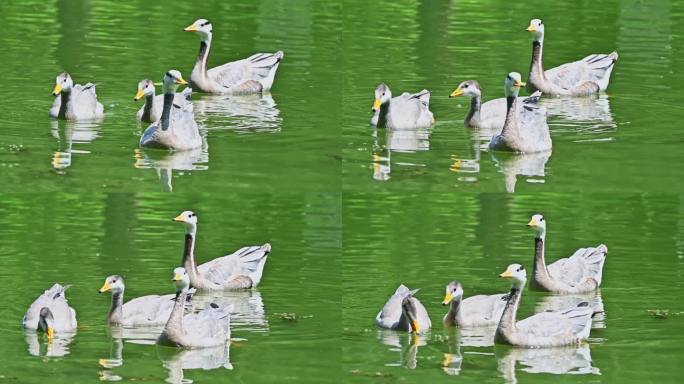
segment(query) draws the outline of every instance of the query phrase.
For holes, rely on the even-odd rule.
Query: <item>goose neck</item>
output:
[[[470,122],[479,120],[480,116],[481,104],[481,96],[479,95],[471,98],[471,100],[470,109],[466,118],[466,122],[470,126]]]
[[[507,112],[503,128],[501,134],[503,136],[509,133],[517,127],[515,119],[516,107],[516,96],[506,96],[507,108]]]
[[[450,302],[449,310],[447,314],[449,321],[452,325],[457,325],[462,323],[462,315],[460,310],[461,302],[461,298],[455,298]]]
[[[387,125],[387,117],[389,112],[390,106],[390,101],[381,104],[380,107],[378,114],[378,120],[377,127],[386,127]]]
[[[154,94],[148,94],[146,95],[145,96],[145,102],[143,110],[142,120],[145,121],[150,121],[151,112],[153,108],[155,96]]]
[[[207,77],[208,65],[208,59],[211,42],[211,36],[207,36],[200,42],[200,46],[193,71],[194,72],[200,73],[203,78]]]
[[[174,96],[174,92],[173,91],[169,92],[164,92],[164,101],[161,119],[161,129],[165,131],[169,128],[170,122],[170,115],[171,109],[173,105]]]
[[[59,119],[60,118],[66,118],[66,114],[71,100],[71,94],[70,90],[63,90],[60,94],[60,106],[58,114]]]
[[[535,237],[535,244],[533,270],[532,272],[534,277],[533,281],[534,283],[534,288],[538,287],[537,282],[542,281],[549,281],[550,277],[545,261],[544,234],[540,234]]]
[[[530,68],[530,78],[535,77],[544,78],[544,74],[542,60],[543,40],[534,40],[532,43],[532,56]]]
[[[497,335],[502,336],[508,340],[515,330],[515,325],[517,317],[517,311],[521,296],[521,288],[515,287],[511,288],[508,299],[497,328]]]
[[[123,302],[124,290],[117,290],[112,292],[111,301],[111,307],[108,315],[108,319],[110,323],[121,323],[123,316],[122,310]]]
[[[182,332],[183,328],[182,321],[183,315],[183,311],[187,294],[187,289],[176,291],[175,303],[172,310],[171,314],[166,324],[164,331],[166,333],[177,333]]]

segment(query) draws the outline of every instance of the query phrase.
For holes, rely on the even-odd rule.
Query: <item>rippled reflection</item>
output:
[[[590,307],[594,310],[594,314],[592,318],[592,328],[597,329],[606,328],[605,319],[606,316],[603,302],[600,290],[583,294],[560,295],[562,294],[547,294],[537,302],[535,310],[536,313],[547,311],[558,311],[577,306],[581,302],[588,302]]]
[[[53,154],[51,162],[52,167],[59,173],[65,173],[65,169],[71,166],[72,162],[72,154],[89,154],[90,151],[80,148],[80,144],[87,144],[92,142],[99,137],[100,133],[99,126],[99,121],[94,120],[85,122],[73,121],[65,121],[53,119],[50,121],[51,129],[51,135],[57,140],[57,148]]]
[[[605,94],[586,97],[574,97],[542,98],[541,104],[547,108],[549,115],[561,118],[566,123],[575,123],[578,127],[572,126],[575,128],[592,133],[612,131],[617,128],[617,124],[614,122],[610,107],[609,97]]]
[[[99,378],[103,381],[119,381],[123,378],[112,370],[114,369],[123,366],[124,362],[123,354],[124,346],[124,341],[137,344],[143,344],[150,345],[155,344],[156,340],[163,330],[163,326],[153,327],[127,327],[112,325],[108,329],[111,339],[110,350],[108,355],[99,359],[98,363],[102,369],[99,372]]]
[[[281,130],[282,119],[279,110],[275,101],[269,93],[250,95],[203,95],[192,100],[197,121],[203,123],[208,130],[217,129],[230,129],[239,131],[270,132],[276,132]]]
[[[146,150],[139,148],[134,149],[133,156],[135,160],[134,166],[137,168],[150,169],[154,169],[158,176],[163,190],[169,192],[173,191],[173,171],[192,171],[207,170],[209,158],[207,141],[205,139],[201,148],[184,151],[172,151],[174,152],[156,150],[152,149]]]
[[[508,383],[517,383],[516,370],[516,366],[518,363],[522,366],[521,371],[532,373],[569,374],[600,374],[600,370],[592,365],[591,355],[588,343],[576,347],[550,348],[509,348],[502,357],[498,357],[498,368],[501,374]]]
[[[431,128],[405,130],[379,129],[371,129],[372,141],[372,152],[373,179],[380,181],[385,181],[390,179],[391,167],[391,160],[392,152],[405,153],[413,153],[423,151],[430,151],[430,140]],[[423,166],[423,164],[407,163],[399,163],[396,165],[417,166]]]
[[[551,156],[551,152],[528,153],[509,153],[492,151],[491,155],[495,165],[497,166],[504,177],[505,188],[507,192],[515,192],[516,184],[519,176],[524,176],[527,183],[545,183],[545,170],[546,164]]]
[[[232,370],[233,366],[230,362],[230,358],[229,354],[230,344],[226,344],[225,346],[186,350],[182,350],[165,347],[157,347],[158,355],[164,366],[168,371],[167,383],[193,383],[192,379],[185,378],[185,370],[192,370],[196,369],[209,370],[222,368]]]
[[[73,340],[75,333],[64,334],[66,333],[55,334],[54,340],[47,341],[45,334],[29,330],[25,330],[25,339],[28,351],[32,356],[56,357],[60,357],[70,354],[69,345]]]
[[[427,345],[427,335],[418,335],[406,332],[400,332],[392,330],[382,329],[378,329],[378,336],[382,343],[390,347],[390,351],[394,351],[399,353],[399,360],[394,362],[385,364],[386,366],[395,367],[402,367],[410,369],[415,369],[417,366],[418,351],[420,347]]]
[[[222,307],[232,305],[231,317],[230,318],[231,329],[238,329],[256,332],[264,332],[268,331],[268,323],[261,294],[257,289],[251,289],[247,290],[226,291],[206,292],[199,292],[192,296],[191,304],[193,312],[207,308],[212,302]]]
[[[449,353],[444,353],[442,364],[442,369],[447,375],[454,376],[458,375],[461,373],[463,358],[460,349],[461,343],[461,339],[457,332],[453,332],[448,335],[446,341],[449,349]]]

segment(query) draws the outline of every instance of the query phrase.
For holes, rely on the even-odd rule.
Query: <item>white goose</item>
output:
[[[390,89],[386,84],[382,83],[377,86],[374,92],[375,98],[372,108],[374,114],[371,120],[371,125],[378,128],[404,129],[427,128],[431,126],[435,121],[432,113],[429,109],[430,91],[425,89],[415,94],[410,94],[405,92],[399,96],[393,98]]]
[[[103,106],[97,99],[96,88],[95,84],[89,83],[82,85],[78,84],[74,85],[71,77],[66,71],[57,76],[53,92],[56,97],[49,112],[50,117],[69,120],[79,120],[98,119],[103,117],[104,113]]]
[[[158,121],[162,115],[164,100],[164,94],[155,95],[155,84],[150,79],[144,79],[139,82],[137,92],[134,97],[134,101],[137,101],[144,97],[145,97],[144,105],[139,109],[136,115],[136,120],[141,122],[152,123]],[[184,108],[186,104],[190,103],[189,99],[192,94],[191,88],[187,87],[181,92],[174,94],[173,104]]]
[[[445,326],[471,327],[488,326],[493,326],[498,324],[506,304],[506,294],[484,295],[479,295],[473,296],[463,299],[463,288],[459,281],[452,281],[446,287],[446,293],[442,305],[449,305],[449,310],[442,320]]]
[[[379,327],[418,333],[428,331],[431,327],[431,322],[426,310],[422,303],[414,296],[419,290],[410,290],[405,286],[402,283],[388,300],[376,317],[376,323]]]
[[[32,303],[23,317],[22,324],[25,329],[34,330],[40,330],[45,331],[49,340],[54,338],[55,333],[71,333],[75,331],[77,327],[76,314],[75,310],[69,305],[64,292],[70,287],[55,283],[51,288],[47,290]]]

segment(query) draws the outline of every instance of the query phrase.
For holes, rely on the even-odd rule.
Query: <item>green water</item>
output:
[[[159,382],[478,382],[679,382],[684,329],[681,298],[684,269],[684,217],[680,87],[684,62],[684,3],[627,1],[585,2],[376,1],[250,0],[203,2],[80,0],[59,1],[5,0],[0,3],[3,86],[0,144],[0,269],[4,303],[0,307],[0,382],[93,382],[103,380]],[[548,259],[567,256],[577,248],[605,243],[609,249],[600,296],[606,315],[594,325],[589,342],[578,349],[525,350],[490,345],[487,332],[446,331],[442,325],[444,284],[458,278],[468,294],[505,292],[507,285],[497,277],[513,261],[532,266],[532,236],[525,224],[533,213],[542,212],[548,220]],[[183,229],[169,220],[186,208],[199,214],[198,259],[203,262],[245,246],[270,242],[273,247],[259,288],[212,297],[238,304],[232,319],[232,340],[228,348],[191,353],[150,345],[156,335],[109,328],[104,324],[110,296],[95,293],[108,274],[122,274],[127,281],[126,297],[171,293],[170,272],[181,261]],[[486,147],[488,138],[462,126],[470,100],[447,97],[463,79],[478,79],[486,100],[502,96],[503,77],[512,70],[527,76],[532,45],[525,29],[532,17],[543,18],[546,28],[544,63],[549,67],[590,54],[617,50],[620,55],[607,93],[596,98],[545,100],[554,146],[552,154],[530,156],[490,153]],[[141,104],[132,101],[139,80],[149,77],[158,82],[168,69],[178,69],[188,79],[197,53],[198,38],[181,30],[200,16],[211,19],[214,29],[210,66],[259,52],[285,51],[272,91],[264,96],[224,97],[193,95],[196,117],[206,142],[200,150],[181,153],[138,149],[141,130],[134,117]],[[430,88],[435,127],[403,133],[369,128],[374,86],[385,81],[396,95]],[[55,282],[73,284],[67,295],[80,323],[75,338],[50,344],[24,333],[19,322],[31,300]],[[66,69],[77,83],[94,82],[107,116],[99,123],[56,122],[47,118],[55,76]],[[432,317],[433,329],[420,337],[378,330],[372,321],[384,302],[401,282],[415,289]],[[562,298],[525,290],[519,316],[530,315],[541,304]],[[655,318],[648,310],[669,310],[667,318]]]

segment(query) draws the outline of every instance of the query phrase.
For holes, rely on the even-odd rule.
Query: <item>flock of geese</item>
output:
[[[200,310],[193,307],[191,298],[198,291],[209,291],[243,289],[255,287],[260,283],[266,261],[271,250],[270,244],[244,247],[231,254],[197,265],[195,259],[194,248],[197,229],[197,215],[191,211],[185,211],[173,219],[185,225],[185,236],[182,266],[174,269],[172,281],[175,287],[175,294],[141,296],[124,303],[125,280],[119,275],[108,276],[99,292],[111,291],[111,306],[106,320],[109,324],[131,328],[164,326],[157,340],[157,344],[190,349],[212,347],[224,345],[230,340],[230,317],[232,306],[212,303],[206,308]],[[29,307],[22,322],[25,329],[45,332],[49,342],[62,333],[69,338],[77,329],[76,311],[68,304],[65,291],[69,288],[56,283],[36,299]]]
[[[493,150],[523,153],[535,153],[549,151],[553,148],[547,120],[547,109],[538,104],[542,96],[590,96],[605,90],[608,86],[611,72],[619,55],[615,52],[608,54],[592,54],[574,62],[567,63],[551,69],[543,70],[542,57],[544,37],[544,25],[541,19],[533,19],[526,30],[533,34],[532,56],[529,74],[527,83],[523,82],[520,73],[512,72],[507,75],[504,82],[504,97],[482,103],[482,89],[476,80],[463,81],[449,97],[471,96],[470,109],[464,120],[465,126],[493,131],[488,147]],[[375,90],[375,100],[372,107],[373,114],[371,125],[375,127],[402,130],[430,127],[436,120],[429,108],[430,91],[424,89],[416,94],[404,93],[394,98],[387,84],[379,84]],[[519,97],[519,91],[522,86],[527,86],[528,91],[532,92],[529,97]]]
[[[510,292],[493,295],[477,295],[465,298],[461,282],[453,281],[447,285],[443,305],[450,307],[443,319],[444,326],[466,329],[480,327],[496,327],[494,338],[495,343],[534,348],[578,345],[589,337],[593,317],[602,312],[602,305],[585,301],[575,302],[570,296],[565,307],[548,309],[521,320],[517,320],[517,312],[527,279],[527,272],[521,264],[512,264],[498,276],[511,280]],[[535,289],[560,294],[577,294],[595,291],[601,285],[603,268],[608,248],[602,244],[595,247],[580,248],[570,257],[561,259],[546,265],[544,246],[546,233],[546,221],[542,215],[534,214],[528,224],[535,231],[534,254],[531,287]],[[429,330],[432,325],[426,309],[416,296],[417,290],[412,290],[401,284],[376,316],[376,323],[379,327],[417,333]]]
[[[275,53],[257,53],[245,59],[231,62],[212,68],[207,65],[212,39],[212,25],[207,19],[199,19],[183,30],[200,35],[200,48],[188,82],[184,79],[179,71],[173,69],[166,72],[161,83],[162,95],[156,95],[155,83],[148,79],[140,80],[134,100],[144,99],[144,104],[136,114],[136,119],[140,122],[150,124],[140,137],[140,147],[185,151],[202,147],[202,140],[190,98],[193,91],[215,94],[238,95],[261,93],[271,89],[277,69],[284,56],[282,50]],[[74,83],[70,75],[65,72],[57,76],[53,93],[55,99],[49,113],[52,118],[71,120],[88,120],[104,118],[104,106],[98,101],[95,84],[89,83],[82,85]],[[177,92],[179,85],[190,85],[193,89],[187,88],[181,92]]]

